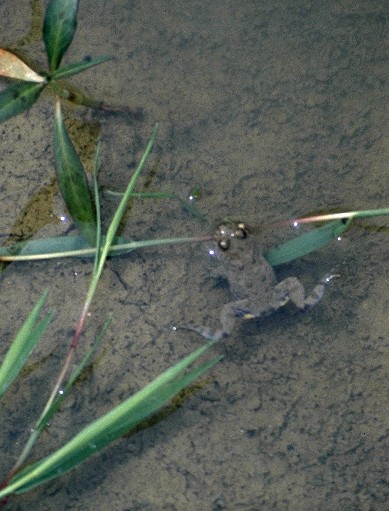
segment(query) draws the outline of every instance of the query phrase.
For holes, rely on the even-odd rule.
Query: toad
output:
[[[195,331],[208,340],[219,340],[227,336],[232,332],[237,317],[248,319],[258,318],[268,315],[284,306],[289,302],[293,303],[298,309],[303,310],[314,306],[322,299],[326,286],[336,275],[328,274],[314,287],[310,294],[306,295],[304,287],[298,278],[290,277],[278,282],[272,267],[261,254],[257,254],[248,241],[249,231],[245,224],[239,222],[230,225],[226,223],[219,226],[215,234],[215,247],[210,251],[210,255],[215,256],[220,263],[217,275],[227,279],[231,293],[235,299],[222,307],[220,314],[220,329],[213,331],[206,327],[189,324],[179,327]]]

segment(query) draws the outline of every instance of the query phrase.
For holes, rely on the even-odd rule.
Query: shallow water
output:
[[[113,54],[116,59],[73,78],[72,83],[99,99],[144,110],[142,120],[69,109],[67,119],[98,124],[102,143],[102,183],[117,191],[123,189],[156,121],[161,128],[151,161],[158,170],[149,190],[173,190],[184,197],[198,184],[203,192],[198,204],[211,223],[229,213],[260,224],[320,210],[377,208],[388,205],[387,75],[385,58],[386,14],[382,3],[285,1],[276,6],[270,1],[156,2],[103,1],[81,0],[77,35],[66,57],[68,62],[90,55]],[[214,350],[226,356],[206,377],[207,384],[171,415],[150,428],[120,440],[80,468],[8,503],[8,510],[144,510],[148,511],[241,510],[386,510],[388,498],[388,267],[388,233],[354,228],[345,238],[298,262],[279,269],[279,278],[296,273],[308,286],[334,267],[340,274],[316,309],[302,314],[290,308],[263,320],[239,325],[229,339]],[[112,407],[203,342],[194,332],[171,332],[171,325],[191,321],[217,324],[221,305],[230,299],[229,290],[207,277],[211,267],[204,245],[147,250],[109,261],[83,342],[86,350],[106,313],[113,312],[114,321],[89,379],[78,385],[33,452],[36,458],[58,447],[89,422]],[[90,261],[67,260],[13,265],[0,277],[3,349],[44,287],[50,286],[49,304],[58,311],[50,331],[33,355],[38,367],[14,385],[1,405],[0,466],[5,471],[16,458],[41,407],[66,350],[92,269]],[[22,208],[53,176],[51,97],[43,96],[30,112],[1,125],[1,233],[9,234]],[[125,233],[138,239],[198,234],[208,229],[182,211],[177,204],[160,200],[135,203]],[[10,47],[28,32],[31,17],[30,2],[4,0],[0,5],[3,27],[0,45]],[[44,55],[38,42],[21,48],[44,68]],[[39,235],[59,234],[68,227],[59,222],[45,226]],[[57,198],[53,207],[53,219],[64,212]],[[114,202],[104,200],[104,217],[108,219]],[[271,231],[263,243],[272,244]]]

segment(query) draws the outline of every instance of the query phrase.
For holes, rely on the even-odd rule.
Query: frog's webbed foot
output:
[[[289,277],[280,282],[276,285],[274,299],[278,302],[278,306],[281,307],[290,301],[300,309],[312,307],[318,303],[323,298],[326,287],[333,278],[340,277],[336,274],[326,274],[321,280],[313,289],[309,295],[306,295],[304,287],[300,280],[295,277]]]
[[[193,331],[197,333],[206,339],[212,341],[210,340],[218,341],[227,335],[221,329],[214,331],[209,328],[209,327],[197,325],[191,322],[190,323],[181,325],[174,326],[174,330],[186,330]]]

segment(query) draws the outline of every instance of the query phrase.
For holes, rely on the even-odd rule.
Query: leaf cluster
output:
[[[106,234],[101,235],[98,187],[97,183],[98,163],[98,151],[96,156],[94,174],[94,194],[90,191],[85,172],[65,126],[59,97],[66,97],[66,91],[58,81],[107,60],[103,57],[61,67],[61,61],[73,38],[76,27],[78,0],[51,0],[48,5],[44,22],[43,34],[50,70],[44,75],[36,73],[17,57],[6,50],[0,51],[0,71],[2,75],[18,81],[0,94],[0,122],[29,109],[45,87],[51,87],[56,94],[54,143],[56,170],[60,191],[69,211],[81,234],[73,238],[41,240],[2,251],[22,255],[38,255],[48,257],[54,252],[69,255],[72,251],[92,255],[95,261],[93,274],[67,358],[52,392],[17,462],[3,483],[0,493],[0,500],[11,494],[25,492],[74,468],[162,407],[165,403],[216,363],[221,357],[216,357],[188,370],[190,366],[206,353],[212,343],[206,344],[165,371],[150,383],[109,412],[88,425],[66,444],[45,458],[20,469],[39,435],[58,408],[75,381],[90,360],[101,341],[110,321],[105,323],[95,344],[67,379],[66,375],[73,356],[108,255],[114,252],[120,253],[153,244],[177,243],[189,239],[151,240],[131,244],[117,237],[117,231],[142,170],[153,145],[157,132],[156,126],[141,160],[124,193]],[[52,313],[47,313],[39,320],[47,295],[45,291],[16,335],[7,352],[0,367],[0,398],[17,377],[52,318]]]

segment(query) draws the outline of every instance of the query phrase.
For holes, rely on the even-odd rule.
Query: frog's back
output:
[[[261,309],[262,303],[264,308],[269,304],[269,298],[273,292],[276,281],[274,271],[261,254],[256,252],[256,247],[252,246],[251,241],[245,239],[243,240],[235,239],[228,250],[221,254],[224,273],[229,283],[231,293],[238,299],[248,299],[254,304],[258,304]]]

